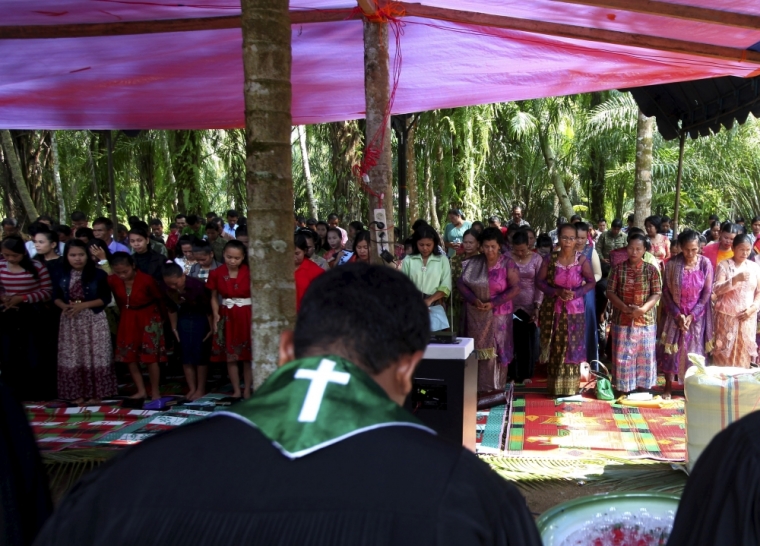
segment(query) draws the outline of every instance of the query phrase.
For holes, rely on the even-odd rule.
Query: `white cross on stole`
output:
[[[299,369],[294,376],[295,379],[307,379],[311,381],[300,413],[298,419],[299,422],[314,422],[317,417],[324,395],[328,383],[335,383],[343,385],[349,384],[350,374],[343,372],[333,372],[336,363],[330,360],[323,359],[316,370]]]

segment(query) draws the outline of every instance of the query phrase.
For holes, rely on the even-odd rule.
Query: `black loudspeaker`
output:
[[[477,359],[473,351],[466,359],[436,359],[426,358],[421,361],[414,374],[412,391],[405,401],[404,407],[428,426],[437,432],[442,438],[467,448],[474,452],[476,443],[477,394]]]

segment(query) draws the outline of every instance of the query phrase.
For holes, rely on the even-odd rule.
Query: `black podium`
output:
[[[429,344],[423,358],[414,374],[412,391],[405,403],[405,407],[423,422],[438,433],[442,438],[461,445],[474,452],[476,444],[477,383],[477,367],[478,363],[472,338],[460,338],[458,344]]]

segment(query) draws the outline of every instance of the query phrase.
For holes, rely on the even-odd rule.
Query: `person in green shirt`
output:
[[[419,228],[414,234],[412,254],[407,256],[402,263],[402,272],[409,277],[421,293],[426,305],[431,309],[431,318],[433,331],[437,331],[448,328],[448,322],[445,318],[445,310],[442,314],[440,309],[431,308],[439,306],[451,295],[452,283],[450,264],[448,259],[440,249],[440,239],[436,231],[429,224]],[[436,322],[434,318],[438,318],[441,322]]]
[[[181,232],[182,235],[193,235],[199,239],[199,240],[203,240],[206,234],[205,231],[205,225],[203,225],[199,216],[195,215],[190,215],[186,217],[187,225]]]

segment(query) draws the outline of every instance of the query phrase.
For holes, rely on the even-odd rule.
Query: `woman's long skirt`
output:
[[[551,341],[552,347],[562,346],[566,345],[567,349],[563,352],[551,349],[547,365],[547,391],[550,396],[565,396],[577,394],[580,384],[580,364],[586,357],[585,330],[585,313],[567,314],[567,330],[560,327],[560,313],[554,313],[554,333]]]
[[[610,333],[612,340],[612,358],[615,368],[615,385],[618,391],[630,392],[638,388],[650,389],[657,383],[657,369],[655,351],[657,326],[621,326],[613,324]]]
[[[495,337],[495,355],[487,359],[480,359],[478,363],[478,385],[477,390],[481,393],[505,389],[508,378],[508,368],[514,357],[514,346],[512,337],[513,323],[512,313],[505,315],[493,316]]]
[[[113,364],[113,356],[108,319],[104,311],[96,314],[89,308],[73,317],[61,316],[58,344],[58,393],[60,398],[74,400],[81,398],[88,399],[100,399],[117,394],[117,382]]]
[[[741,321],[736,317],[719,312],[715,312],[714,323],[715,347],[713,353],[712,364],[719,366],[725,366],[749,368],[751,362],[757,358],[757,344],[756,340],[757,326],[757,320],[753,317]]]

